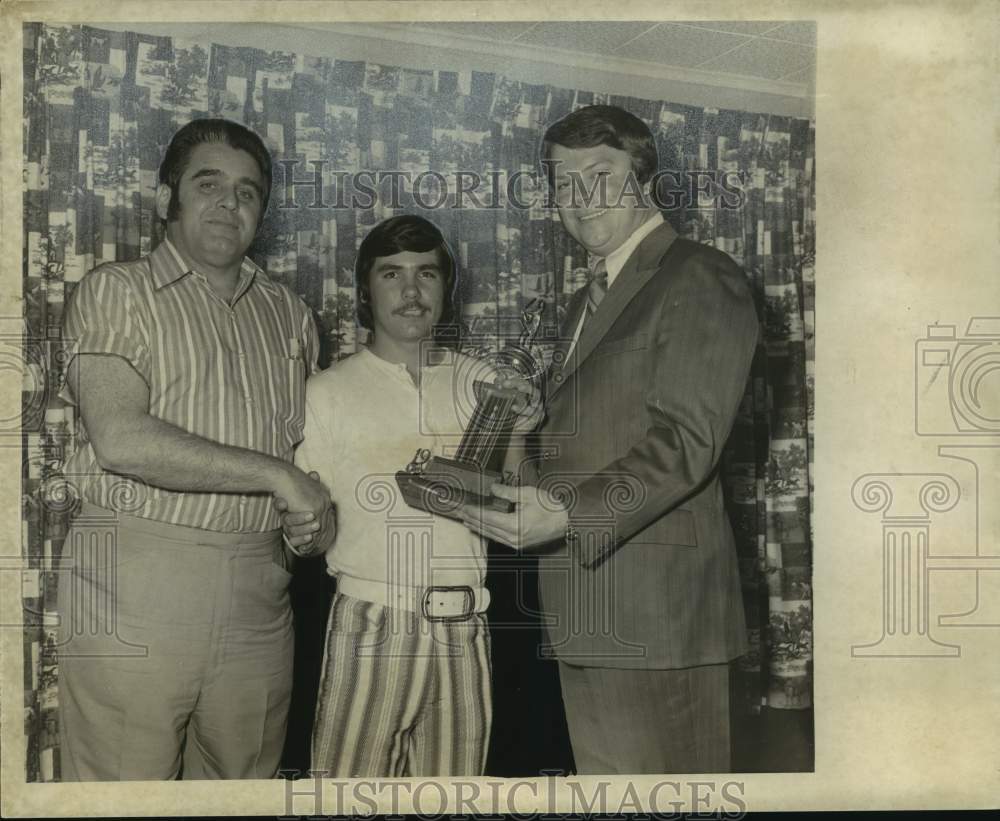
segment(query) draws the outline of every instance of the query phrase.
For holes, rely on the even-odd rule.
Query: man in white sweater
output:
[[[305,432],[295,462],[305,472],[315,472],[330,489],[337,508],[336,536],[329,525],[302,514],[286,515],[286,536],[300,554],[325,550],[328,570],[338,581],[331,607],[313,738],[312,769],[330,777],[472,776],[483,773],[491,720],[491,682],[487,606],[485,540],[456,521],[406,506],[393,478],[421,449],[442,457],[459,441],[475,404],[472,381],[485,375],[482,363],[454,351],[431,346],[436,328],[456,325],[457,272],[453,258],[439,230],[421,217],[403,215],[379,223],[360,246],[356,269],[359,322],[374,334],[370,345],[308,381]],[[538,403],[523,403],[518,429],[531,429],[539,416]]]

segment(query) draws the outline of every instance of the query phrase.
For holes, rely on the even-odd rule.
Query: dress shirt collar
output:
[[[657,211],[641,225],[616,249],[607,256],[605,260],[608,276],[608,287],[611,286],[629,258],[644,238],[664,222],[661,213]]]
[[[163,242],[150,254],[152,274],[156,290],[161,289],[181,279],[191,273],[196,273],[200,276],[205,276],[188,266],[176,248],[168,239],[164,238]],[[245,256],[241,264],[238,284],[232,302],[233,304],[246,292],[254,281],[267,285],[271,285],[261,268]]]

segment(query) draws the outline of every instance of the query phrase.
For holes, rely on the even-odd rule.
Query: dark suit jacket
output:
[[[729,661],[747,650],[737,559],[718,474],[719,460],[746,386],[758,334],[758,321],[745,274],[725,253],[681,238],[665,223],[641,241],[610,288],[596,313],[587,321],[571,359],[550,381],[547,420],[541,431],[540,484],[568,494],[570,523],[579,536],[539,556],[540,595],[552,651],[563,661],[588,666],[669,669]],[[572,336],[586,301],[586,287],[572,297],[563,333]],[[602,545],[614,552],[592,568],[583,564]]]

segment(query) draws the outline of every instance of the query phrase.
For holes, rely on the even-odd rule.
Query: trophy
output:
[[[396,481],[405,502],[414,508],[455,519],[461,518],[460,510],[463,505],[471,504],[506,513],[514,511],[514,503],[491,494],[492,485],[503,481],[502,459],[517,417],[512,407],[523,394],[515,389],[504,389],[484,380],[474,380],[476,403],[457,450],[452,458],[431,455],[428,449],[420,449],[406,468],[396,473]],[[488,358],[499,373],[520,376],[536,386],[543,372],[542,360],[531,352],[541,321],[544,303],[539,297],[525,305],[521,318],[522,330],[517,342],[496,353],[480,349],[475,354],[480,358]]]

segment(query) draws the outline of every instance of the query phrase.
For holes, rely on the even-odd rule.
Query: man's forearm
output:
[[[188,432],[153,416],[147,414],[124,420],[116,426],[113,438],[97,451],[98,460],[104,468],[110,471],[136,477],[151,485],[178,491],[251,493],[260,492],[280,493],[289,473],[295,469],[289,464],[275,457],[247,449],[220,444]]]

